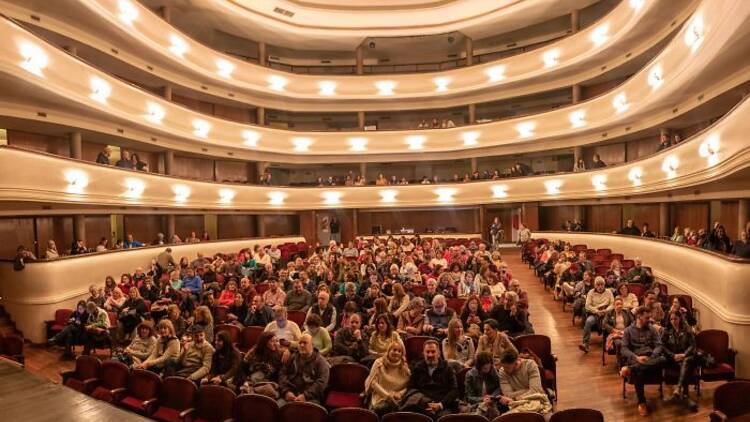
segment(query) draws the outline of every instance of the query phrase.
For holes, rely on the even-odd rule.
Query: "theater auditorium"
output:
[[[0,421],[323,422],[477,422],[750,421],[750,0],[0,0],[0,325]]]

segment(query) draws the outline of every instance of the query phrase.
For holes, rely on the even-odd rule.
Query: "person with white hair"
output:
[[[432,308],[427,311],[425,317],[425,323],[423,330],[425,334],[432,335],[441,339],[447,336],[449,322],[456,317],[455,311],[449,308],[448,309],[446,297],[438,293],[432,300]]]
[[[281,405],[291,402],[304,402],[321,403],[328,383],[330,367],[324,357],[314,348],[312,339],[309,334],[302,334],[299,340],[297,351],[291,355],[288,362],[283,366],[279,376],[279,386],[281,398],[277,401]]]
[[[585,313],[586,317],[584,326],[582,343],[578,347],[585,353],[589,353],[589,344],[592,330],[597,326],[601,326],[601,319],[614,308],[614,298],[611,290],[606,288],[606,284],[603,277],[597,276],[594,281],[594,288],[588,291],[585,302]]]

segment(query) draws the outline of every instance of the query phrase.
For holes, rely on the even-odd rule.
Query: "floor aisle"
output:
[[[530,318],[535,328],[536,333],[550,336],[552,343],[552,350],[558,357],[557,367],[559,395],[557,409],[581,407],[593,408],[603,412],[607,421],[706,421],[712,409],[713,390],[718,383],[703,384],[699,412],[695,414],[688,412],[679,402],[667,403],[660,401],[657,386],[646,386],[646,393],[652,413],[648,418],[640,417],[637,412],[635,392],[632,386],[627,387],[627,398],[623,399],[621,393],[622,380],[615,371],[614,356],[608,356],[606,368],[601,365],[601,338],[596,334],[592,334],[591,351],[585,356],[578,348],[582,335],[580,325],[573,327],[570,310],[563,312],[561,303],[553,300],[550,292],[545,290],[532,270],[520,260],[520,253],[517,249],[504,251],[503,257],[513,274],[521,283],[522,288],[528,292],[530,304]]]
[[[608,356],[606,368],[601,365],[601,339],[597,334],[592,335],[591,352],[584,356],[577,347],[581,339],[582,329],[571,324],[571,312],[562,312],[561,303],[553,300],[549,292],[545,292],[543,287],[528,266],[522,263],[517,249],[503,250],[503,256],[515,278],[519,279],[523,288],[529,293],[531,319],[537,333],[550,336],[554,353],[559,357],[557,365],[559,398],[557,409],[581,407],[595,408],[603,412],[607,421],[706,421],[711,410],[713,390],[718,383],[703,384],[703,393],[698,414],[692,414],[676,403],[664,403],[659,399],[656,387],[647,386],[646,392],[652,412],[650,417],[643,418],[638,415],[635,403],[635,393],[632,386],[628,386],[626,400],[621,397],[621,378],[617,375],[614,365],[614,357]],[[60,353],[43,347],[26,347],[26,362],[28,370],[56,381],[60,380],[59,371],[73,368],[73,362],[59,360]],[[106,352],[100,351],[102,360],[107,358]]]

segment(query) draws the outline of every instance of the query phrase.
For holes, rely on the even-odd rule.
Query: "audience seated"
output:
[[[369,395],[368,407],[380,416],[390,412],[397,411],[409,384],[411,371],[406,361],[406,354],[403,345],[398,342],[392,342],[383,356],[375,360],[365,383],[365,393]]]
[[[421,413],[436,419],[444,415],[457,412],[459,395],[456,374],[446,361],[441,357],[438,342],[434,340],[427,340],[423,347],[423,359],[414,364],[408,384],[408,389],[402,400],[400,410]]]
[[[638,411],[643,416],[648,415],[649,410],[646,404],[644,385],[648,377],[660,372],[666,361],[664,356],[660,333],[651,323],[651,311],[646,307],[641,307],[636,310],[634,322],[624,330],[622,342],[621,354],[624,362],[620,372],[622,376],[628,378],[635,386],[638,402]]]
[[[538,366],[533,360],[519,357],[517,351],[512,349],[504,351],[500,359],[499,377],[502,396],[498,399],[501,404],[509,407],[508,413],[533,412],[531,413],[549,414],[552,410],[552,405],[542,385],[542,380]]]
[[[293,402],[310,402],[320,404],[328,382],[329,374],[329,364],[324,358],[313,346],[312,339],[309,334],[302,334],[298,342],[298,349],[290,355],[288,362],[282,368],[279,375],[279,406]]]
[[[490,353],[493,357],[495,364],[499,365],[501,357],[506,350],[512,350],[517,351],[507,335],[503,332],[499,331],[499,325],[496,320],[489,318],[483,322],[483,334],[479,339],[476,354],[484,352]]]

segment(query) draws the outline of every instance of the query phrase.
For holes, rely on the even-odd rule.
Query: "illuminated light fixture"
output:
[[[617,113],[621,113],[627,111],[630,105],[627,101],[627,95],[623,92],[618,94],[614,98],[612,103],[614,108],[615,108]]]
[[[285,87],[288,83],[288,79],[278,75],[270,75],[267,80],[269,84],[269,89],[276,91],[284,91]]]
[[[89,182],[88,177],[86,173],[80,170],[72,169],[74,170],[69,170],[64,173],[64,176],[69,185],[66,188],[66,192],[78,194],[82,194],[84,189],[88,186]]]
[[[684,36],[684,40],[687,46],[691,48],[691,51],[695,51],[702,43],[705,34],[703,21],[702,16],[698,15],[697,14],[689,25],[686,31]]]
[[[592,183],[595,189],[595,190],[600,191],[606,190],[606,188],[607,176],[603,174],[597,174],[592,177]]]
[[[287,196],[287,194],[283,192],[279,191],[273,191],[268,193],[269,203],[269,204],[274,205],[282,205],[284,202]]]
[[[396,84],[394,81],[385,80],[387,81],[378,81],[374,84],[378,90],[378,95],[385,96],[390,96],[394,94],[394,91]]]
[[[225,204],[231,203],[235,196],[236,196],[236,192],[234,190],[226,188],[223,188],[218,191],[219,197],[219,202]]]
[[[444,92],[448,90],[448,86],[452,80],[448,77],[437,77],[439,78],[434,78],[433,81],[435,83],[436,87],[436,92]]]
[[[339,204],[342,196],[342,193],[337,191],[324,191],[326,192],[322,192],[321,196],[323,197],[323,203],[327,205],[330,205]]]
[[[658,89],[662,85],[663,81],[663,71],[662,66],[658,64],[649,72],[648,79],[648,83],[652,88],[654,90]]]
[[[700,144],[699,150],[699,155],[702,157],[707,159],[709,167],[714,165],[718,163],[719,157],[720,139],[718,135],[711,135],[705,140]]]
[[[679,165],[679,161],[677,157],[672,154],[664,159],[662,166],[662,170],[667,174],[667,178],[671,179],[676,176],[676,171]]]
[[[391,203],[396,202],[396,197],[398,193],[398,191],[394,190],[381,190],[379,193],[381,197],[381,202],[387,203]]]
[[[174,200],[175,202],[179,202],[181,203],[186,202],[189,197],[191,193],[191,188],[185,185],[178,184],[173,186]]]
[[[19,47],[21,56],[24,60],[20,63],[20,67],[29,72],[37,76],[43,77],[43,69],[48,65],[48,57],[41,48],[34,44],[22,42]]]
[[[169,38],[171,44],[169,50],[175,55],[179,57],[183,57],[186,52],[187,52],[189,48],[187,43],[180,37],[172,33]]]
[[[599,26],[593,30],[590,36],[590,39],[595,46],[598,47],[604,44],[609,38],[608,32],[609,30],[609,25],[610,24],[606,23]]]
[[[125,187],[126,189],[123,195],[127,198],[133,199],[140,198],[145,189],[145,185],[141,180],[133,178],[127,178],[125,181]]]
[[[555,49],[545,52],[542,57],[544,63],[544,67],[547,68],[555,66],[559,63],[560,53],[560,49]]]
[[[242,133],[242,137],[244,141],[244,145],[251,147],[257,147],[258,141],[261,137],[259,133],[253,130],[244,130]]]
[[[321,81],[318,83],[319,91],[319,95],[326,96],[331,96],[335,95],[336,86],[337,86],[336,82],[330,81]]]
[[[493,198],[505,198],[508,196],[507,189],[508,189],[507,185],[495,185],[491,187],[491,188],[493,192]]]
[[[159,104],[149,102],[147,105],[147,110],[146,119],[156,124],[161,124],[166,112],[164,110]]]
[[[193,120],[193,134],[197,136],[202,138],[206,138],[212,126],[207,121],[199,119]]]
[[[350,150],[353,151],[364,151],[368,148],[366,148],[368,141],[368,139],[363,137],[353,137],[348,139],[348,142],[350,146]]]
[[[505,79],[505,73],[506,67],[503,65],[497,65],[487,69],[486,73],[490,80],[490,82],[497,82]]]
[[[437,196],[437,202],[454,202],[454,196],[457,192],[457,189],[445,188],[441,188],[434,191]]]
[[[217,72],[219,75],[225,78],[230,78],[235,68],[233,64],[227,60],[221,58],[216,60]]]
[[[408,144],[408,148],[411,150],[418,150],[423,149],[426,138],[425,136],[417,135],[414,135],[406,137],[406,143]]]
[[[578,128],[582,127],[586,125],[586,119],[585,121],[586,114],[586,110],[578,110],[573,112],[569,116],[569,120],[573,128]]]
[[[636,11],[641,9],[645,2],[645,0],[629,0],[629,4],[631,8],[635,9]]]
[[[104,80],[94,75],[90,80],[91,93],[90,98],[100,103],[106,103],[107,99],[110,95],[112,90],[110,85]]]
[[[517,125],[516,128],[521,138],[526,138],[534,136],[534,130],[537,125],[533,122],[522,122]]]
[[[643,170],[639,167],[634,167],[629,171],[628,175],[628,179],[632,182],[633,186],[641,186],[642,182]]]
[[[556,195],[560,193],[560,189],[562,185],[562,181],[558,180],[549,180],[544,182],[544,185],[548,195]]]
[[[132,26],[133,22],[137,19],[139,14],[137,9],[130,1],[126,0],[120,0],[118,3],[119,13],[119,17],[121,21],[128,25]]]
[[[472,131],[470,132],[466,132],[462,133],[461,137],[462,137],[464,144],[464,146],[473,146],[478,144],[478,138],[480,137],[480,133],[476,131]]]
[[[292,139],[292,141],[293,147],[295,151],[300,152],[305,152],[309,151],[309,148],[313,141],[309,138],[301,137],[296,137]]]

